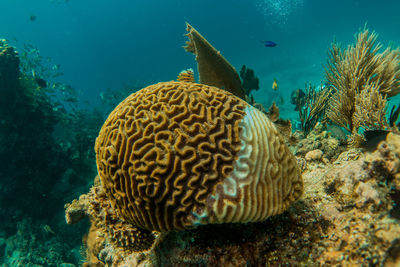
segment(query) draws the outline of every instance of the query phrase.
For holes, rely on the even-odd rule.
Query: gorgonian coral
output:
[[[357,134],[360,126],[377,125],[382,126],[387,124],[384,114],[380,114],[386,110],[381,106],[385,101],[385,99],[396,95],[400,92],[400,50],[389,47],[382,52],[379,52],[382,46],[377,40],[377,33],[370,34],[368,29],[365,29],[356,36],[356,45],[349,45],[344,51],[336,44],[333,45],[328,54],[328,62],[325,74],[328,85],[332,87],[335,92],[329,102],[327,117],[336,124],[343,127],[353,134]],[[357,100],[361,94],[368,105],[361,101]],[[367,116],[361,116],[360,112],[370,114]],[[371,121],[378,118],[380,122]],[[363,106],[356,106],[363,103]]]

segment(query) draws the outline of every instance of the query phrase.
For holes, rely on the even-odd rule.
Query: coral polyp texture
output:
[[[272,215],[279,214],[288,208],[290,204],[301,196],[303,189],[301,174],[296,161],[273,124],[264,114],[230,93],[215,87],[185,81],[163,82],[149,86],[131,95],[118,105],[108,118],[101,129],[95,145],[99,175],[108,198],[116,210],[118,215],[135,226],[149,230],[164,231],[186,229],[205,224],[261,221]]]

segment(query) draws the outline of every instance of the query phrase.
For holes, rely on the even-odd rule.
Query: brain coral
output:
[[[102,127],[95,145],[98,170],[104,188],[109,199],[120,217],[140,228],[162,231],[186,229],[203,224],[235,222],[250,222],[263,220],[269,216],[283,212],[290,204],[301,196],[303,189],[302,178],[294,156],[290,152],[273,124],[264,114],[237,97],[221,89],[188,81],[170,81],[149,86],[131,95],[118,105],[108,118]]]

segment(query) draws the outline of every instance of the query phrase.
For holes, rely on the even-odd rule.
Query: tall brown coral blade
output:
[[[245,100],[245,93],[242,87],[239,75],[233,66],[222,56],[220,52],[213,47],[198,31],[193,28],[190,24],[186,23],[189,40],[186,43],[185,50],[195,54],[198,65],[199,76],[200,78],[200,83],[224,89]]]

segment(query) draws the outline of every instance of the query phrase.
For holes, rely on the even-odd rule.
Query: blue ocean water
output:
[[[66,83],[80,92],[79,103],[88,102],[91,107],[102,105],[100,95],[108,88],[117,89],[132,81],[145,85],[161,81],[173,80],[182,69],[193,68],[197,74],[195,57],[182,48],[187,40],[185,22],[190,23],[239,70],[243,64],[252,68],[260,79],[260,89],[253,93],[255,100],[268,106],[273,96],[272,84],[275,78],[279,86],[278,91],[286,103],[280,107],[283,115],[292,119],[297,116],[289,100],[291,91],[303,87],[307,81],[319,85],[323,79],[327,51],[334,39],[345,45],[354,42],[354,34],[365,26],[379,34],[379,40],[385,46],[390,44],[399,45],[400,37],[399,1],[345,0],[217,0],[185,1],[177,0],[163,1],[157,0],[149,1],[121,0],[117,1],[93,0],[0,0],[0,37],[8,40],[21,52],[25,44],[30,44],[38,49],[44,58],[51,58],[51,62],[65,75],[49,78],[49,82]],[[55,229],[63,223],[63,207],[52,207],[60,212],[51,213],[52,217],[38,223],[45,229],[44,235],[52,235],[46,226],[52,222]],[[65,193],[64,201],[70,201],[79,194],[65,189],[62,184],[55,184],[47,190]],[[0,230],[0,250],[6,249],[6,241],[11,230]],[[79,238],[67,239],[71,248],[76,248]],[[278,44],[274,47],[265,47],[262,43],[266,39]],[[20,233],[32,218],[24,222],[18,221]],[[69,189],[73,189],[75,184],[69,180]],[[85,177],[89,185],[93,177]],[[0,251],[0,256],[5,257],[8,253]],[[85,231],[83,226],[76,231]],[[7,192],[4,186],[1,192]],[[69,259],[75,258],[69,254]],[[3,207],[8,203],[2,202]]]
[[[60,64],[64,75],[58,79],[82,91],[86,99],[97,102],[100,92],[107,88],[117,88],[127,81],[136,80],[148,83],[173,79],[183,69],[196,67],[193,55],[185,52],[182,48],[185,41],[185,22],[189,22],[202,34],[238,69],[244,64],[254,69],[260,81],[262,95],[269,92],[274,77],[278,80],[281,91],[287,93],[303,85],[308,81],[318,83],[322,78],[326,52],[334,38],[345,45],[353,41],[355,32],[366,25],[380,34],[380,40],[385,44],[399,41],[398,1],[388,0],[383,4],[370,0],[361,1],[275,0],[193,1],[189,2],[180,0],[162,1],[134,1],[122,0],[114,2],[102,0],[71,1],[62,1],[38,0],[34,1],[12,0],[1,0],[0,20],[2,38],[12,39],[16,38],[20,44],[28,42],[38,47],[42,54],[52,58],[55,63]],[[260,40],[272,40],[278,44],[275,48],[267,48],[260,45]],[[34,21],[30,21],[31,14],[38,18]]]

